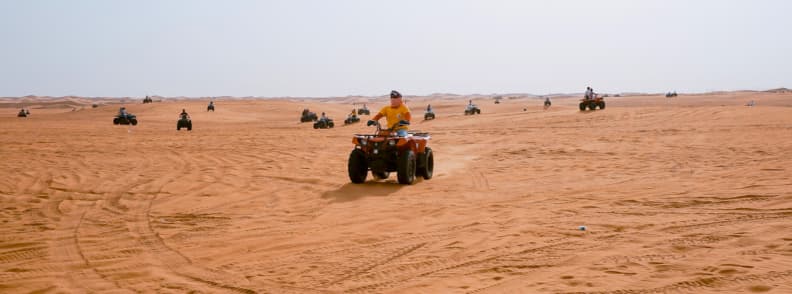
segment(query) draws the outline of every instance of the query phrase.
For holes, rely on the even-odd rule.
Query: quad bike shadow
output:
[[[332,200],[332,202],[347,202],[354,201],[368,197],[386,197],[397,192],[405,186],[401,185],[394,181],[381,182],[371,181],[363,185],[352,183],[347,183],[337,189],[329,191],[323,192],[321,198]]]

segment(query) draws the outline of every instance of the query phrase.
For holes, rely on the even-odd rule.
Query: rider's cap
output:
[[[393,98],[401,98],[402,96],[398,91],[394,90],[392,90],[390,94],[390,97]]]

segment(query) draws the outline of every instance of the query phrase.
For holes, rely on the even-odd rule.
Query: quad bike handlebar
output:
[[[397,127],[410,125],[410,122],[405,120],[401,120],[395,124],[390,128],[384,130],[379,122],[380,121],[370,120],[367,123],[368,126],[376,126],[376,131],[372,134],[358,134],[355,136],[362,137],[385,137],[396,136],[394,131]],[[416,136],[425,137],[429,138],[429,133],[425,132],[417,131],[410,131],[407,133]]]
[[[370,120],[367,122],[367,126],[376,126],[378,134],[381,131],[392,131],[398,127],[402,126],[406,126],[410,125],[410,122],[405,120],[401,120],[399,121],[390,128],[388,129],[382,129],[380,124],[379,121],[375,120]]]

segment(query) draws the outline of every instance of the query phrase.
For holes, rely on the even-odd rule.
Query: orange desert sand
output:
[[[342,120],[360,98],[310,99],[216,99],[217,112],[205,112],[208,99],[168,99],[145,105],[140,98],[121,104],[111,99],[59,98],[1,98],[0,107],[0,293],[152,293],[566,293],[745,292],[792,293],[792,94],[745,91],[664,97],[657,94],[606,98],[606,110],[580,112],[577,106],[578,97],[554,98],[552,107],[544,112],[540,97],[505,97],[499,105],[490,97],[472,97],[482,110],[482,115],[462,115],[469,96],[407,97],[414,118],[412,129],[431,132],[435,161],[434,179],[399,186],[393,173],[388,180],[351,184],[346,171],[354,133],[372,133],[365,121],[345,127]],[[310,123],[298,123],[304,106],[335,119],[334,129],[314,130]],[[114,126],[111,120],[122,104],[139,119],[138,126]],[[193,118],[193,131],[175,131],[180,109],[186,108]],[[423,110],[428,102],[434,106],[438,119],[423,122]],[[368,106],[375,112],[388,101],[385,96],[368,99]],[[22,105],[31,109],[30,118],[15,117]],[[743,106],[754,99],[755,107]]]

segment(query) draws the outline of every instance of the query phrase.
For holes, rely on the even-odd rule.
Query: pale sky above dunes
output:
[[[0,96],[46,95],[115,96],[317,96],[384,95],[394,88],[409,96],[445,92],[464,94],[582,92],[588,84],[600,92],[691,92],[792,87],[792,1],[680,1],[506,1],[197,1],[193,0],[127,1],[40,1],[8,0],[0,2]]]

